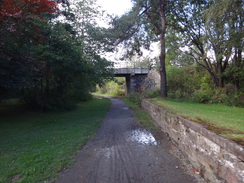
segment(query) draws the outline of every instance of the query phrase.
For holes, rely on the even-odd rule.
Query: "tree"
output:
[[[126,55],[127,57],[136,54],[141,55],[142,53],[141,48],[143,47],[149,49],[151,42],[160,40],[161,47],[160,58],[160,64],[161,86],[161,96],[166,99],[167,95],[167,87],[165,65],[165,37],[167,24],[166,21],[166,1],[164,0],[152,1],[154,0],[133,0],[133,8],[127,13],[120,17],[115,17],[111,23],[112,27],[108,32],[113,32],[113,34],[110,33],[111,41],[116,46],[123,43],[127,50]]]
[[[30,107],[44,110],[64,108],[69,109],[75,106],[76,102],[84,98],[84,95],[86,95],[90,88],[90,80],[86,80],[87,74],[86,70],[88,67],[85,60],[82,57],[80,43],[76,40],[72,38],[72,35],[68,26],[60,23],[56,23],[55,25],[51,25],[43,27],[46,35],[49,39],[47,41],[32,47],[31,57],[34,57],[38,64],[38,70],[31,71],[37,76],[34,83],[34,86],[26,88],[23,91],[25,100]],[[83,89],[83,93],[81,92]]]
[[[242,46],[243,32],[242,28],[243,21],[241,15],[243,11],[241,1],[230,0],[220,1],[212,1],[204,0],[202,1],[175,1],[171,9],[172,15],[170,19],[170,27],[176,30],[184,37],[183,41],[187,48],[185,52],[193,57],[196,62],[208,71],[216,88],[224,86],[226,80],[225,73],[232,64],[237,62],[239,66],[244,67],[240,63],[242,59],[241,52],[243,45]]]
[[[67,21],[59,22],[58,19],[52,21],[58,14],[54,13],[53,5],[57,4],[52,1],[47,1],[29,0],[12,1],[12,10],[6,11],[1,9],[1,25],[0,30],[4,32],[4,37],[1,36],[0,51],[0,87],[2,93],[2,88],[8,90],[21,90],[23,98],[30,108],[45,110],[54,109],[70,109],[74,107],[76,103],[82,100],[87,100],[90,96],[89,91],[97,84],[101,84],[107,78],[111,76],[110,68],[110,63],[106,60],[100,57],[95,48],[90,49],[89,42],[82,38],[77,28],[72,23],[72,13],[69,8],[64,10],[64,15],[68,15]],[[9,4],[0,4],[2,9]],[[41,3],[47,3],[45,6]]]
[[[76,33],[76,38],[81,44],[81,48],[84,59],[86,59],[91,67],[95,69],[96,72],[91,72],[90,79],[97,82],[93,84],[103,84],[107,80],[112,78],[112,63],[105,59],[100,56],[103,53],[108,49],[109,45],[107,45],[106,37],[103,36],[103,29],[98,26],[97,22],[102,16],[102,12],[100,8],[96,3],[96,1],[92,0],[81,0],[72,2],[73,8],[70,13],[74,15],[71,25]]]
[[[44,14],[53,14],[57,11],[56,2],[48,0],[39,1],[37,0],[30,0],[32,1],[22,0],[19,1],[15,0],[3,0],[0,4],[0,70],[0,86],[1,90],[14,90],[28,87],[33,86],[33,75],[29,71],[38,69],[37,67],[36,60],[31,56],[28,48],[43,41],[43,36],[37,24],[43,23],[47,23],[48,19],[45,18]]]
[[[243,45],[244,47],[243,36],[244,32],[243,27],[243,1],[239,0],[226,0],[222,1],[216,0],[210,7],[205,14],[206,24],[209,34],[213,40],[219,44],[219,49],[217,57],[224,57],[229,58],[226,64],[226,69],[223,69],[223,79],[227,80],[231,80],[237,90],[240,89],[240,84],[244,79],[244,75],[243,68],[244,70],[243,53]],[[225,37],[218,36],[223,39],[217,40],[213,35],[212,28],[215,23],[215,32],[219,32],[220,36],[221,35]],[[223,47],[225,47],[225,51]]]
[[[100,56],[103,53],[108,49],[109,45],[107,45],[106,37],[102,36],[101,28],[97,24],[98,19],[102,16],[102,12],[99,7],[94,0],[82,0],[73,3],[73,8],[70,13],[74,15],[71,25],[76,33],[76,39],[81,43],[81,47],[83,56],[88,62],[89,65],[97,71],[92,73],[90,77],[97,81],[95,84],[103,84],[106,80],[111,79],[112,75],[112,63],[105,59]]]
[[[147,57],[133,56],[130,61],[129,64],[125,67],[132,68],[148,68],[150,70],[155,67],[156,67],[157,61],[159,59],[155,58],[150,58],[148,55]]]
[[[168,97],[167,96],[167,84],[166,77],[165,60],[165,43],[166,25],[165,8],[166,4],[165,0],[160,0],[159,4],[160,8],[161,25],[160,38],[161,51],[160,54],[160,67],[161,85],[161,96],[164,98]]]

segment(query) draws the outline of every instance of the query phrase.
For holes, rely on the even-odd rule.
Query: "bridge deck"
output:
[[[119,69],[114,69],[115,76],[116,75],[137,75],[137,74],[141,75],[145,75],[149,73],[149,69],[145,68],[117,68]]]

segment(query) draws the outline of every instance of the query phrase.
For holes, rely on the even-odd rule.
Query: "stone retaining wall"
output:
[[[140,86],[142,88],[140,89],[141,91],[152,90],[159,89],[160,87],[160,75],[158,71],[153,69],[154,70],[150,70],[147,76]]]
[[[157,125],[159,125],[163,131],[169,135],[172,140],[176,143],[181,151],[185,154],[192,165],[199,171],[201,175],[207,182],[216,183],[244,183],[244,151],[243,147],[212,132],[208,130],[201,125],[192,121],[183,118],[172,114],[163,109],[163,108],[151,103],[147,100],[143,100],[141,105],[151,116]]]

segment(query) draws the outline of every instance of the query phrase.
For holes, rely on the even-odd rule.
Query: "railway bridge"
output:
[[[115,68],[114,71],[115,77],[125,77],[126,83],[126,94],[130,93],[131,92],[140,92],[141,85],[143,81],[147,76],[149,72],[149,69],[145,68]]]

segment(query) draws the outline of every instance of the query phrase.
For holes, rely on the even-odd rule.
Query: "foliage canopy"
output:
[[[49,0],[38,1],[34,0],[29,1],[25,0],[18,1],[12,0],[5,0],[0,3],[0,31],[2,36],[0,38],[0,78],[1,99],[6,98],[12,92],[22,96],[29,107],[45,110],[62,108],[69,109],[73,108],[78,101],[89,99],[89,92],[97,84],[102,84],[106,78],[111,78],[111,63],[100,56],[95,44],[91,45],[89,39],[93,39],[87,34],[80,34],[80,31],[86,30],[94,25],[84,23],[78,24],[77,20],[71,20],[74,14],[69,7],[70,3],[63,1],[62,5],[67,9],[60,9],[57,2]],[[89,3],[81,6],[82,9],[87,9],[82,15],[89,13],[94,13],[95,9],[89,9]],[[60,21],[56,18],[62,15],[63,19]],[[92,17],[86,17],[86,22],[90,21]],[[93,1],[85,1],[90,3]]]

